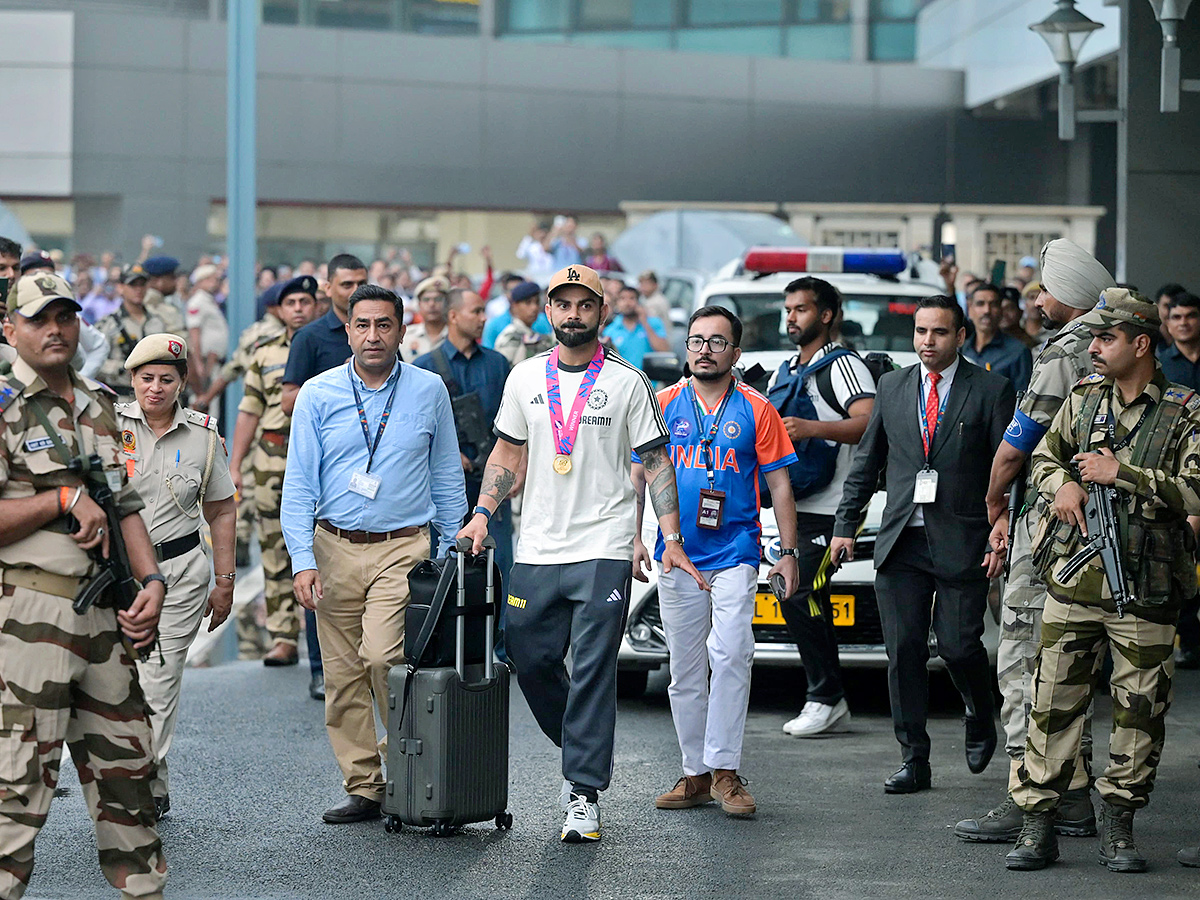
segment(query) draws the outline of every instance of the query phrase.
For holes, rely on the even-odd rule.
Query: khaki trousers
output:
[[[199,632],[207,608],[212,569],[201,545],[178,557],[160,563],[160,569],[168,581],[167,595],[158,625],[159,643],[149,660],[136,662],[139,680],[149,708],[157,775],[151,782],[152,793],[157,798],[164,798],[169,792],[169,779],[166,758],[171,746],[177,722],[182,683],[188,650]]]
[[[425,528],[417,535],[374,544],[356,544],[316,527],[313,547],[324,595],[317,602],[318,634],[322,651],[326,690],[326,724],[333,751],[343,775],[345,792],[381,801],[385,785],[380,756],[386,754],[386,737],[378,742],[372,700],[386,731],[388,719],[387,698],[387,673],[393,666],[404,663],[404,614],[409,601],[408,572],[429,554],[429,533]]]

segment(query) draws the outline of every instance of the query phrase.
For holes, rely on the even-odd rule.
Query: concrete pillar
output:
[[[1200,240],[1200,149],[1200,92],[1183,92],[1178,113],[1159,113],[1161,31],[1149,3],[1144,0],[1127,0],[1128,92],[1128,113],[1126,279],[1148,294],[1166,281],[1178,281],[1194,292],[1200,290],[1200,256],[1195,252]],[[1183,78],[1200,78],[1200,9],[1193,8],[1179,30],[1179,46],[1183,48],[1182,70]]]

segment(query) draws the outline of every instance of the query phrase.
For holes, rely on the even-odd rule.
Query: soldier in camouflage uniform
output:
[[[1090,345],[1097,371],[1074,388],[1033,455],[1031,485],[1046,506],[1033,540],[1033,560],[1048,586],[1025,757],[1013,797],[1024,812],[1022,831],[1006,862],[1013,869],[1040,869],[1059,856],[1051,818],[1063,792],[1087,786],[1088,774],[1078,762],[1084,715],[1099,679],[1105,651],[1111,649],[1113,670],[1110,681],[1114,712],[1108,767],[1095,783],[1101,799],[1100,860],[1112,871],[1143,872],[1147,866],[1132,837],[1133,812],[1147,805],[1164,743],[1165,717],[1171,701],[1174,638],[1181,602],[1197,591],[1193,535],[1186,516],[1200,514],[1200,394],[1166,380],[1154,354],[1159,332],[1158,307],[1136,294],[1115,287],[1106,291],[1093,311],[1080,318],[1094,337]],[[1116,607],[1098,555],[1070,579],[1062,577],[1063,566],[1082,547],[1087,483],[1115,486],[1120,546],[1132,600],[1123,610]]]
[[[157,832],[150,785],[155,773],[151,729],[136,670],[121,636],[141,648],[151,645],[166,590],[140,512],[143,503],[127,481],[111,399],[103,386],[74,374],[69,364],[78,340],[78,306],[67,283],[57,276],[43,273],[23,277],[10,293],[4,331],[19,356],[0,378],[0,685],[0,899],[15,900],[23,895],[34,867],[34,843],[48,813],[58,778],[64,742],[69,748],[95,828],[101,869],[123,898],[161,898],[167,867]],[[116,498],[133,573],[145,585],[127,612],[96,604],[81,615],[72,611],[72,600],[96,571],[88,549],[107,549],[106,517],[67,462],[80,455],[99,455]]]
[[[100,369],[98,379],[127,400],[133,399],[133,391],[129,372],[124,367],[124,363],[142,337],[150,334],[163,333],[180,334],[183,329],[183,320],[175,308],[165,303],[151,303],[146,301],[147,275],[140,265],[134,264],[123,270],[120,288],[123,303],[115,312],[96,323],[96,327],[109,341],[109,356]]]
[[[1035,357],[1029,388],[1024,393],[994,460],[988,497],[989,511],[994,524],[992,546],[1007,544],[1009,522],[1004,496],[1016,474],[1044,434],[1073,387],[1082,378],[1094,372],[1088,350],[1092,334],[1079,319],[1094,306],[1103,290],[1114,285],[1110,274],[1089,253],[1066,239],[1047,242],[1040,255],[1044,286],[1036,302],[1045,318],[1062,326]],[[954,832],[962,840],[984,842],[1012,842],[1020,832],[1022,817],[1010,794],[1020,783],[1017,774],[1024,755],[1032,693],[1032,678],[1038,656],[1046,587],[1030,561],[1031,532],[1037,521],[1033,502],[1017,502],[1022,511],[1013,530],[1010,565],[1003,592],[1000,641],[997,652],[998,681],[1002,697],[1001,717],[1011,766],[1005,800],[981,818],[959,821]],[[1094,813],[1087,786],[1067,792],[1057,810],[1056,830],[1061,835],[1087,836],[1096,834]],[[1085,765],[1091,766],[1091,715],[1089,706],[1080,748]],[[1026,491],[1026,499],[1033,501],[1033,491]]]
[[[254,352],[245,375],[245,393],[240,404],[231,457],[231,467],[236,471],[235,482],[241,480],[240,468],[258,431],[259,437],[251,457],[254,482],[254,497],[259,519],[259,538],[263,569],[267,625],[274,647],[262,658],[266,666],[294,665],[298,660],[299,615],[292,587],[291,561],[285,545],[280,520],[282,485],[286,464],[290,416],[281,409],[283,378],[292,338],[297,330],[315,317],[317,284],[314,276],[300,276],[281,286],[279,308],[286,327],[285,333],[260,345]]]

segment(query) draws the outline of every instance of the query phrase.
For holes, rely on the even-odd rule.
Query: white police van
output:
[[[819,277],[833,284],[842,294],[841,340],[864,356],[873,352],[887,353],[898,367],[918,362],[913,346],[913,317],[918,299],[945,291],[927,265],[918,274],[904,253],[897,250],[861,250],[812,248],[752,248],[722,268],[697,294],[694,309],[713,304],[730,309],[743,321],[742,356],[739,364],[747,381],[765,392],[766,379],[797,352],[787,335],[783,298],[784,286],[804,274]],[[843,667],[885,667],[887,662],[874,588],[873,548],[885,498],[880,492],[869,505],[866,526],[855,543],[854,561],[844,564],[832,578],[832,603]],[[659,608],[656,573],[650,574],[648,584],[634,581],[629,616],[619,658],[618,686],[621,696],[637,696],[645,689],[648,673],[667,663],[667,652]],[[778,532],[771,509],[762,513],[763,553],[754,615],[755,665],[800,666],[800,659],[765,575],[779,558]],[[651,354],[644,365],[651,377],[665,380],[682,361],[667,354]],[[652,549],[658,521],[647,507],[642,540]],[[998,609],[994,609],[985,640],[994,651]]]

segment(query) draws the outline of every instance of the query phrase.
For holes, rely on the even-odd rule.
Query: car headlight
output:
[[[781,555],[781,539],[777,536],[763,541],[763,554],[764,558],[769,564],[774,565],[780,561]]]

